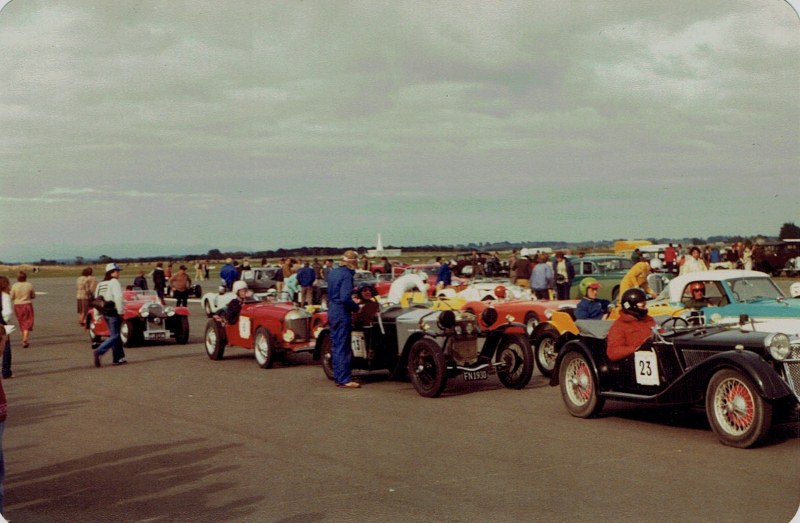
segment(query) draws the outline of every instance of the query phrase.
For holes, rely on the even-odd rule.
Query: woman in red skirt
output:
[[[29,333],[33,330],[34,320],[34,313],[32,301],[35,297],[35,293],[32,284],[27,281],[27,275],[24,271],[20,271],[17,278],[17,282],[12,285],[11,290],[11,298],[14,304],[14,310],[22,335],[22,341],[24,349],[29,346]]]

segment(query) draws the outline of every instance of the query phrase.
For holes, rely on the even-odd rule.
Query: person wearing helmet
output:
[[[235,299],[231,300],[226,306],[216,311],[215,315],[223,319],[227,324],[235,324],[238,320],[242,307],[242,305],[248,297],[249,289],[246,282],[241,280],[238,280],[233,283],[232,291],[235,295]]]
[[[118,280],[121,269],[116,263],[108,263],[105,268],[105,276],[103,281],[99,283],[96,289],[96,295],[104,297],[105,303],[102,313],[109,330],[109,336],[93,352],[95,367],[101,367],[101,356],[112,348],[113,364],[118,365],[127,363],[120,333],[122,319],[120,315],[123,310],[123,297],[121,285]]]
[[[496,299],[501,300],[505,299],[507,295],[507,291],[506,287],[502,285],[499,285],[494,288],[494,294],[496,298]]]
[[[595,278],[588,277],[581,280],[579,287],[581,291],[582,297],[575,310],[575,319],[602,319],[610,304],[609,300],[600,299],[596,296],[601,285]]]
[[[618,361],[634,353],[652,335],[652,328],[656,326],[655,320],[649,316],[646,302],[647,296],[643,289],[633,288],[624,292],[620,299],[621,312],[619,317],[610,328],[607,339],[607,355],[610,361]]]
[[[624,294],[628,289],[639,288],[654,298],[658,295],[648,286],[648,277],[650,273],[650,265],[648,261],[643,260],[634,264],[632,268],[628,271],[621,281],[619,292],[620,295]]]
[[[378,313],[380,307],[379,303],[374,299],[377,294],[375,287],[363,281],[358,287],[353,296],[354,302],[359,305],[359,310],[353,313],[353,326],[356,328],[362,328],[371,324]]]
[[[686,307],[697,309],[709,306],[711,303],[705,295],[705,284],[701,282],[695,282],[690,285],[690,296],[685,302]]]

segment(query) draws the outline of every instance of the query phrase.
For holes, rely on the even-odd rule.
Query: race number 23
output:
[[[659,378],[657,358],[655,353],[651,351],[637,351],[635,354],[635,370],[637,383],[641,385],[659,385]]]

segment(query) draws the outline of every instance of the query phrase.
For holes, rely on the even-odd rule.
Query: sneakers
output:
[[[123,358],[118,361],[111,363],[114,365],[122,365],[127,363],[127,360],[124,358]]]
[[[94,366],[98,368],[102,366],[101,365],[100,354],[99,354],[95,351],[93,351],[94,365]]]
[[[346,388],[351,389],[360,388],[361,386],[358,382],[352,381],[349,382],[344,384],[337,384],[337,387],[342,388]]]

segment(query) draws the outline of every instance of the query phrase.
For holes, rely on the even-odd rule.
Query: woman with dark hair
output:
[[[10,297],[10,280],[5,276],[0,276],[0,327],[5,334],[5,327],[11,319],[13,315],[12,301]],[[13,373],[11,370],[11,355],[10,336],[6,336],[3,344],[2,367],[2,378],[9,379],[13,377]]]
[[[88,314],[91,307],[91,303],[97,284],[97,282],[93,275],[93,271],[92,267],[85,267],[82,271],[76,282],[76,286],[77,312],[79,316],[79,324],[84,327],[84,322]]]
[[[22,334],[22,341],[24,349],[29,347],[29,333],[33,330],[34,322],[34,311],[32,301],[35,297],[34,289],[31,283],[27,281],[27,275],[25,271],[19,271],[17,278],[17,282],[12,285],[11,290],[11,298],[14,304],[14,312],[17,318],[18,324]]]

